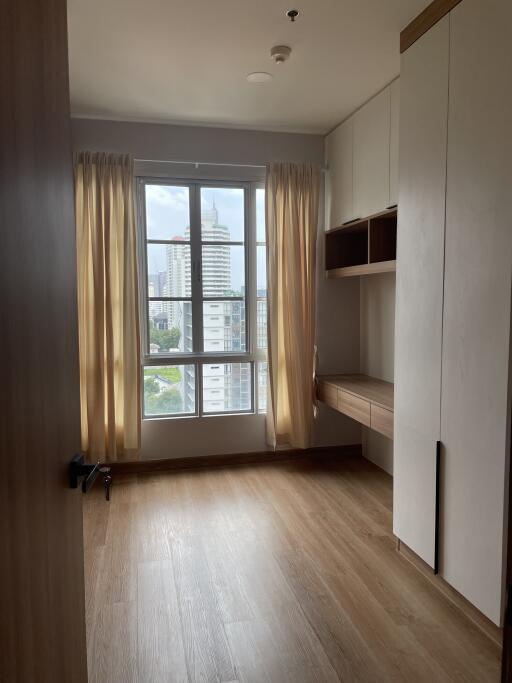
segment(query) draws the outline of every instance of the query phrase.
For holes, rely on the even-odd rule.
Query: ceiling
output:
[[[428,4],[427,0],[255,0],[251,3],[246,0],[68,0],[69,45],[72,112],[73,116],[210,125],[295,132],[326,133],[399,74],[399,31]],[[292,47],[292,55],[286,64],[274,65],[269,56],[270,48],[279,43]],[[275,77],[270,83],[250,84],[245,75],[255,71],[268,71]],[[292,24],[284,12],[295,7],[302,13]]]

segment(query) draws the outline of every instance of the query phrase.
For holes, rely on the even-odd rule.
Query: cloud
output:
[[[146,185],[146,198],[148,203],[160,205],[160,206],[171,207],[181,209],[184,207],[188,208],[189,198],[189,192],[187,187],[158,185]]]

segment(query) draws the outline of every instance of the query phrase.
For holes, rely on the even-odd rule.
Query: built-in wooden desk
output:
[[[352,374],[350,375],[323,375],[317,377],[317,395],[319,400],[389,438],[393,439],[394,384],[360,374]]]

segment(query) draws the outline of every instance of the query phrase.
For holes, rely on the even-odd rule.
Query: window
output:
[[[266,402],[266,381],[263,387],[262,367],[266,367],[266,296],[264,214],[264,190],[253,183],[224,183],[168,181],[140,178],[138,185],[139,216],[141,227],[141,262],[144,272],[142,294],[143,312],[143,400],[145,417],[178,417],[259,411],[264,413]]]

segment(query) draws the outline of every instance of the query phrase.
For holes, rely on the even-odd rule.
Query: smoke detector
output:
[[[288,46],[282,45],[272,47],[270,51],[270,55],[273,60],[276,64],[281,64],[285,62],[289,58],[291,54],[291,48]]]

